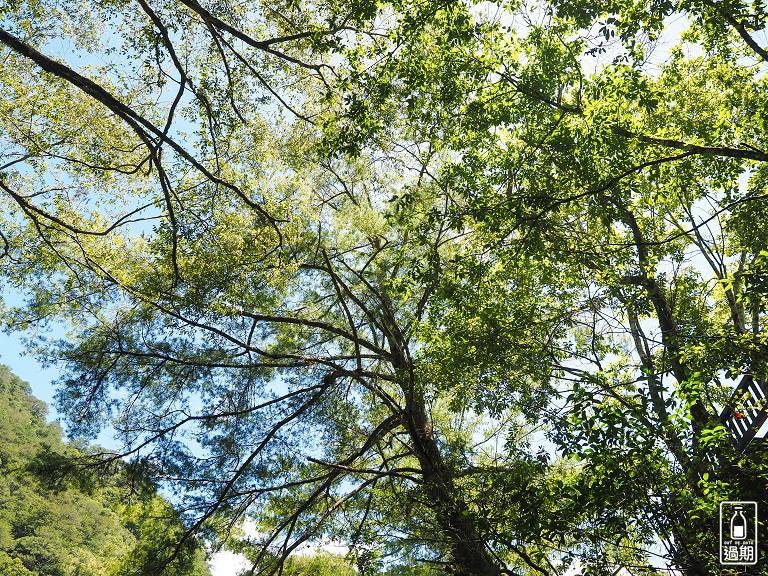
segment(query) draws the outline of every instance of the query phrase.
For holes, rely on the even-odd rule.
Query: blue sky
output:
[[[33,394],[38,398],[46,402],[49,406],[49,420],[56,419],[58,415],[52,405],[54,392],[52,383],[58,376],[58,372],[53,368],[43,368],[39,362],[29,355],[25,354],[26,348],[22,342],[22,333],[0,333],[0,363],[7,365],[14,373],[32,386]]]
[[[25,343],[25,334],[21,332],[14,332],[8,333],[0,331],[0,364],[4,364],[10,368],[12,372],[30,384],[34,396],[48,404],[48,422],[59,420],[66,433],[67,427],[60,413],[55,409],[54,402],[55,389],[53,383],[61,375],[55,366],[45,367],[30,353]],[[10,307],[22,304],[21,294],[12,290],[0,288],[0,304]],[[105,430],[92,442],[108,449],[115,449],[119,446],[113,439],[111,430]],[[64,337],[64,329],[52,324],[46,336],[50,338]]]

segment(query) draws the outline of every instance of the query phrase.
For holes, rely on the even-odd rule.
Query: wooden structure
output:
[[[768,418],[768,385],[764,382],[756,381],[751,374],[746,374],[733,393],[726,407],[720,415],[720,420],[731,432],[738,450],[743,452],[755,438],[757,433]]]

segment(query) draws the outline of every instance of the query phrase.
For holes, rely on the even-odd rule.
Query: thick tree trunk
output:
[[[393,352],[392,367],[405,379],[400,385],[405,398],[403,423],[409,434],[414,452],[419,461],[427,497],[435,513],[436,519],[451,551],[451,558],[446,559],[450,564],[450,573],[456,576],[499,576],[500,569],[489,553],[476,527],[476,522],[454,481],[454,474],[443,458],[433,432],[432,424],[427,413],[423,396],[418,393],[406,339],[398,326],[393,305],[386,289],[382,288],[380,292],[383,313],[382,320],[385,330],[385,335]],[[381,280],[381,286],[386,285],[386,281]]]
[[[421,468],[426,488],[427,498],[432,502],[438,523],[452,551],[452,574],[459,576],[498,576],[500,570],[486,549],[484,541],[480,538],[473,518],[462,496],[454,483],[453,474],[442,458],[422,399],[410,398],[406,405],[406,422]]]

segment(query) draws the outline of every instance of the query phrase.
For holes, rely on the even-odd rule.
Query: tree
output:
[[[478,380],[535,398],[514,376],[518,366],[495,367],[495,355],[470,368],[468,357],[446,361],[438,333],[416,361],[413,341],[429,324],[422,322],[442,261],[471,247],[456,243],[463,235],[442,225],[443,217],[434,218],[435,194],[427,184],[412,183],[413,193],[423,195],[423,208],[387,218],[373,208],[398,190],[388,187],[386,167],[379,165],[377,175],[364,164],[297,170],[301,157],[287,147],[279,155],[291,162],[273,169],[285,179],[276,186],[275,197],[288,196],[292,205],[279,229],[279,243],[272,223],[260,225],[228,199],[205,206],[199,197],[188,197],[199,209],[176,215],[177,223],[189,234],[170,242],[171,228],[159,225],[150,237],[114,244],[77,238],[78,249],[100,251],[97,269],[74,253],[65,260],[89,286],[87,296],[67,295],[73,320],[92,304],[108,315],[82,326],[82,340],[60,346],[75,375],[63,379],[58,403],[72,416],[74,432],[86,433],[104,418],[111,418],[123,435],[127,453],[139,456],[148,473],[158,479],[173,479],[175,488],[187,490],[189,519],[196,530],[220,514],[239,513],[259,506],[264,553],[277,546],[283,556],[327,530],[342,531],[350,542],[383,542],[406,517],[412,528],[407,535],[440,560],[452,559],[464,573],[495,568],[477,527],[469,487],[486,459],[506,457],[486,450],[464,463],[478,437],[460,425],[470,416],[448,417],[446,403],[462,403],[461,389],[469,389]],[[110,385],[128,389],[124,404],[110,400]],[[505,430],[513,416],[505,407],[495,407]],[[486,312],[489,318],[504,314],[500,303]],[[476,337],[492,338],[476,320]],[[58,260],[50,260],[53,275],[63,271]],[[196,450],[179,442],[185,435],[196,444]],[[64,314],[66,303],[45,303]],[[336,185],[354,192],[340,199]],[[528,327],[514,333],[544,330],[545,325]],[[454,271],[457,291],[462,280]]]
[[[762,280],[765,240],[754,230],[764,211],[765,132],[758,111],[764,109],[761,73],[766,57],[753,32],[764,28],[765,13],[760,3],[718,3],[610,2],[597,5],[568,2],[521,14],[526,34],[515,35],[511,24],[508,39],[488,35],[436,53],[453,55],[448,65],[429,55],[441,37],[430,30],[423,45],[400,51],[401,70],[416,71],[429,64],[450,74],[411,75],[404,85],[419,107],[410,115],[426,135],[435,133],[433,110],[452,120],[436,138],[460,160],[443,169],[443,181],[462,191],[478,227],[497,233],[492,245],[497,256],[535,253],[556,260],[559,272],[551,288],[578,293],[569,314],[570,338],[552,340],[550,350],[564,355],[553,374],[565,405],[552,422],[553,438],[564,455],[575,455],[585,471],[575,492],[580,509],[591,509],[599,530],[591,537],[617,543],[636,528],[651,542],[658,538],[671,565],[694,575],[717,571],[717,503],[729,499],[760,499],[765,487],[765,455],[731,443],[732,431],[746,441],[758,430],[744,431],[737,420],[751,412],[759,425],[765,418],[765,406],[731,394],[736,386],[765,389],[764,353],[765,327]],[[664,63],[652,62],[651,52],[675,11],[691,25]],[[378,84],[392,82],[374,73],[368,79],[371,99],[381,92]],[[608,53],[612,59],[589,74],[590,56]],[[686,53],[703,47],[707,52],[691,57]],[[598,29],[597,42],[587,31]]]
[[[486,361],[457,357],[443,374],[439,327],[419,360],[420,334],[431,329],[425,319],[437,290],[461,290],[461,255],[475,249],[460,220],[450,224],[445,192],[433,184],[413,147],[377,160],[366,154],[357,159],[308,161],[328,144],[303,126],[287,127],[282,138],[239,93],[228,58],[243,62],[233,51],[221,59],[191,42],[178,57],[171,28],[156,11],[143,4],[144,17],[134,20],[108,6],[101,13],[121,19],[114,30],[128,29],[125,51],[143,54],[142,39],[173,62],[179,77],[178,103],[193,95],[197,103],[182,110],[203,125],[195,140],[204,161],[187,152],[156,117],[174,118],[175,102],[165,110],[149,108],[149,98],[163,96],[163,84],[139,69],[139,81],[112,69],[116,78],[109,91],[45,56],[34,45],[6,32],[11,86],[20,97],[8,107],[10,117],[37,112],[67,132],[39,149],[37,126],[10,121],[6,192],[21,212],[9,215],[6,238],[12,275],[36,292],[33,305],[10,321],[17,326],[41,320],[50,313],[76,321],[77,339],[60,345],[56,354],[70,363],[59,393],[59,406],[70,415],[75,433],[87,433],[110,418],[122,432],[126,454],[136,455],[149,473],[183,491],[192,532],[209,522],[259,508],[264,555],[276,548],[281,558],[325,530],[342,531],[353,545],[364,542],[406,547],[429,560],[455,566],[459,573],[498,573],[498,566],[480,521],[473,486],[486,461],[518,460],[516,453],[469,449],[479,437],[463,428],[463,394],[478,382],[525,396],[530,407],[541,401],[516,362],[499,369],[495,352],[516,336],[550,330],[546,321],[507,334],[497,343],[477,318],[472,338],[485,338]],[[222,31],[234,32],[199,6],[191,5],[186,29],[200,27],[202,39],[223,49]],[[104,213],[85,214],[71,192],[102,186],[114,197]],[[27,76],[52,91],[41,111],[37,94],[26,98],[13,79]],[[52,114],[70,102],[87,118],[71,136],[70,116],[58,124]],[[501,423],[489,436],[505,435],[519,409],[500,405],[493,408]],[[488,292],[506,283],[506,275],[468,267]],[[212,89],[219,101],[196,87],[210,84],[214,66],[224,66],[223,84]],[[408,197],[408,212],[386,209],[386,200],[401,193]],[[65,189],[38,189],[61,166]],[[254,50],[271,53],[272,40],[258,43],[234,34]],[[485,311],[488,318],[502,317],[509,303],[501,302]],[[290,42],[323,36],[289,30]],[[101,106],[84,103],[72,86],[94,98]],[[111,396],[110,387],[126,389],[125,403]],[[29,72],[30,64],[47,72],[45,77]],[[186,434],[197,450],[179,442]],[[295,56],[276,55],[298,66]],[[534,300],[515,304],[530,310]],[[186,69],[180,63],[200,58]]]
[[[111,418],[141,465],[185,494],[190,529],[225,532],[241,514],[254,514],[264,536],[258,561],[277,554],[279,564],[306,540],[342,532],[354,551],[441,562],[458,574],[551,573],[577,554],[595,570],[652,566],[649,547],[661,540],[669,563],[689,574],[709,573],[717,566],[713,524],[718,499],[763,493],[764,457],[732,448],[725,425],[734,377],[764,382],[764,238],[754,224],[764,216],[764,80],[751,59],[767,59],[753,32],[765,26],[762,5],[743,2],[472,3],[203,5],[186,2],[100,5],[90,13],[75,1],[65,10],[39,3],[33,20],[22,5],[6,8],[0,40],[8,48],[2,121],[5,143],[2,186],[12,207],[2,225],[9,273],[31,295],[27,307],[6,314],[13,328],[62,317],[73,326],[72,339],[45,348],[66,367],[58,401],[81,433]],[[45,56],[43,48],[72,45],[90,57],[104,49],[83,23],[111,19],[112,47],[123,51],[96,75]],[[563,457],[559,462],[528,444],[531,432],[546,430]],[[665,63],[649,60],[655,40],[678,39]],[[674,14],[691,25],[682,36],[668,28]],[[258,98],[273,97],[289,120]]]

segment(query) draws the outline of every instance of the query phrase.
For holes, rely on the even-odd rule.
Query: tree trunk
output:
[[[498,576],[500,570],[489,554],[476,528],[475,521],[453,480],[453,474],[442,458],[422,398],[410,398],[406,404],[405,416],[407,420],[406,424],[421,466],[427,497],[431,502],[441,529],[448,542],[452,552],[451,573],[457,576]]]

